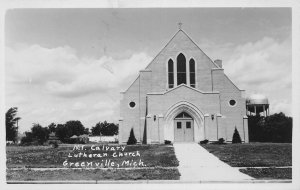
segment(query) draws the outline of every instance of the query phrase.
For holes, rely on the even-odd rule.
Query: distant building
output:
[[[85,134],[81,135],[78,137],[80,142],[88,143],[89,141],[89,135]]]
[[[166,140],[173,142],[198,142],[202,140],[216,141],[222,137],[227,141],[231,141],[235,126],[239,132],[243,142],[248,142],[248,124],[246,114],[246,100],[242,95],[246,92],[240,89],[225,75],[221,60],[212,61],[184,31],[180,29],[144,70],[141,70],[136,78],[126,91],[121,93],[119,131],[119,143],[126,143],[129,137],[132,128],[136,138],[139,143],[162,143]]]
[[[116,135],[112,136],[89,136],[89,141],[92,142],[97,142],[95,143],[104,142],[111,142],[113,143],[118,141],[118,136]]]

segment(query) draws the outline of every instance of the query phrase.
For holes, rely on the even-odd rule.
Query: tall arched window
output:
[[[172,60],[171,58],[168,62],[168,86],[169,88],[173,88],[174,86],[174,65]]]
[[[190,86],[195,88],[196,84],[195,77],[195,63],[194,59],[190,59],[189,64],[190,64],[189,66],[190,72],[189,70],[190,74]]]
[[[177,85],[184,84],[186,84],[186,60],[185,56],[181,53],[180,53],[177,58]]]

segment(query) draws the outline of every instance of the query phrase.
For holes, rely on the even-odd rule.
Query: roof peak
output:
[[[181,30],[183,23],[182,22],[178,22],[178,29]]]

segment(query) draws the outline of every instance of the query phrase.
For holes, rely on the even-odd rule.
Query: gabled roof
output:
[[[146,67],[145,69],[146,71],[151,64],[161,53],[172,41],[176,36],[180,33],[184,34],[202,53],[206,56],[209,61],[211,61],[212,64],[216,66],[216,68],[220,68],[216,63],[212,61],[210,57],[209,58],[203,50],[202,52],[202,50],[190,37],[186,32],[181,29],[179,29],[167,43],[156,55],[150,62]],[[121,92],[122,93],[128,92],[127,91],[134,83],[139,77],[140,75],[137,76],[137,77],[125,91]]]
[[[215,68],[219,68],[219,67],[216,63],[212,61],[211,58],[206,55],[200,48],[189,36],[186,32],[181,29],[179,29],[173,36],[160,51],[156,55],[145,68],[146,71],[148,68],[153,62],[161,53],[172,41],[176,36],[180,33],[184,34],[196,47],[207,57],[209,61],[211,61],[211,63],[217,67]],[[139,77],[139,74],[138,76],[125,91],[122,91],[124,92],[122,93],[127,92],[127,91]]]
[[[78,138],[78,136],[74,135],[71,137],[69,138]]]
[[[214,64],[218,69],[219,67],[219,66],[211,60],[211,58],[206,55],[202,50],[189,36],[186,32],[181,29],[179,29],[167,43],[155,57],[150,62],[146,67],[145,69],[147,69],[156,58],[157,56],[161,54],[161,53],[179,33],[183,33],[198,49]]]
[[[85,134],[78,136],[84,138],[85,137],[89,137],[89,135]]]

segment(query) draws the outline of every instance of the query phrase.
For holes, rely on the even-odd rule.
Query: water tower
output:
[[[247,115],[249,116],[256,115],[269,116],[269,102],[267,97],[261,94],[254,94],[252,95],[246,99],[246,105]]]

